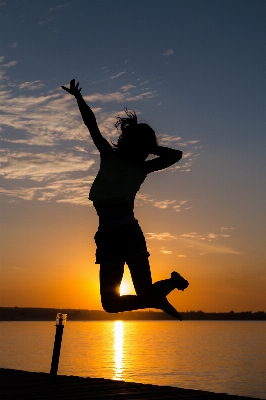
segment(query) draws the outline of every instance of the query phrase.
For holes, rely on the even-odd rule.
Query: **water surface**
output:
[[[258,321],[185,321],[181,323],[177,321],[93,321],[89,322],[67,322],[64,330],[58,374],[98,377],[145,383],[174,386],[178,387],[255,397],[266,399],[266,323]],[[54,322],[1,322],[0,366],[31,371],[49,372],[55,332]]]

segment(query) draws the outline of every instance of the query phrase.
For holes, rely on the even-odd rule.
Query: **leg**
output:
[[[124,264],[112,265],[100,264],[100,286],[101,300],[103,308],[106,312],[113,313],[136,310],[142,308],[146,308],[142,303],[139,297],[135,295],[130,295],[120,296],[119,291],[120,286],[122,279],[124,271]]]
[[[124,271],[124,264],[118,265],[112,265],[100,264],[100,289],[101,299],[102,305],[105,311],[110,312],[112,307],[114,307],[117,302],[117,298],[119,297],[119,289],[122,279]]]
[[[142,253],[133,258],[132,260],[127,263],[129,268],[134,287],[137,295],[138,296],[144,299],[150,297],[152,290],[152,280],[149,262],[148,258],[148,254]]]
[[[155,308],[160,309],[165,312],[174,317],[181,320],[182,318],[176,310],[168,301],[165,297],[176,287],[172,279],[172,278],[157,282],[152,285],[152,281],[148,256],[146,253],[144,253],[137,256],[132,260],[128,264],[132,279],[137,295],[140,299],[143,306],[142,308]]]
[[[137,256],[132,260],[128,264],[134,286],[136,292],[138,296],[147,296],[147,291],[151,290],[156,293],[156,295],[161,297],[165,297],[172,291],[176,288],[179,290],[184,290],[188,286],[188,282],[182,276],[176,272],[171,272],[171,278],[155,282],[152,286],[152,281],[149,262],[147,254],[144,253]]]
[[[142,296],[144,298],[148,296],[151,290],[155,293],[157,297],[164,298],[174,289],[184,290],[188,286],[188,282],[183,278],[176,272],[172,272],[171,278],[156,283],[151,287],[152,281],[149,262],[148,257],[149,254],[147,250],[145,238],[143,233],[140,227],[137,222],[137,224],[131,226],[134,228],[131,232],[131,239],[135,246],[135,251],[138,247],[138,251],[143,250],[140,254],[136,256],[127,263],[129,267],[136,292],[138,296]]]

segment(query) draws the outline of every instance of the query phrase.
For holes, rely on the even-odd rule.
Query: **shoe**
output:
[[[171,274],[171,278],[175,283],[177,289],[180,290],[184,291],[188,286],[189,284],[189,282],[185,279],[178,273],[174,271]]]

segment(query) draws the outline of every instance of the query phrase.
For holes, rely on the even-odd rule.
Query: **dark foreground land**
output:
[[[194,400],[247,400],[252,398],[247,397],[223,394],[217,394],[210,392],[187,389],[183,389],[172,387],[143,384],[119,381],[97,378],[84,378],[73,376],[64,376],[60,375],[53,377],[46,373],[27,372],[18,370],[4,369],[0,369],[1,400],[12,400],[16,399],[23,400],[29,400],[33,399],[44,400],[58,400],[62,399],[67,400],[104,399],[117,400],[121,399],[140,400],[145,400],[150,399],[157,400],[162,399],[166,400],[175,399],[186,399],[190,398]]]
[[[57,313],[63,313],[67,314],[67,319],[70,321],[79,321],[120,320],[174,320],[174,318],[165,313],[161,312],[146,311],[128,312],[113,314],[109,314],[103,311],[94,310],[72,309],[37,308],[2,307],[0,307],[0,321],[54,321]],[[251,312],[244,312],[236,313],[232,311],[228,313],[206,313],[202,311],[190,311],[186,312],[179,312],[184,320],[235,320],[262,321],[266,321],[266,313],[263,311],[253,313]]]

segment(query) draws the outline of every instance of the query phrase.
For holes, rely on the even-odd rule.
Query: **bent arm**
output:
[[[153,149],[152,154],[159,156],[157,158],[149,161],[145,161],[141,166],[141,168],[144,172],[148,174],[149,173],[167,168],[176,163],[182,158],[182,151],[173,149],[171,148],[161,146],[157,146]]]

